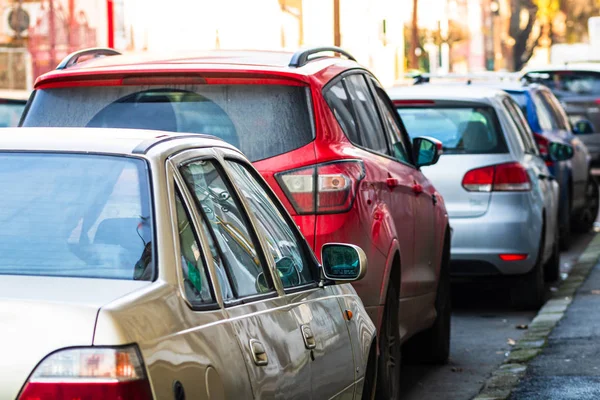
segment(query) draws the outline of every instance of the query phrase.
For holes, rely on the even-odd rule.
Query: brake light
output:
[[[545,137],[540,134],[537,133],[533,133],[534,138],[537,144],[540,154],[544,160],[547,160],[545,162],[547,166],[551,166],[554,164],[553,163],[550,159],[550,141]]]
[[[506,163],[474,169],[467,172],[463,178],[462,185],[467,191],[474,192],[511,191],[527,191],[531,190],[531,183],[526,170],[520,163]]]
[[[529,256],[526,254],[500,254],[499,257],[501,260],[506,261],[520,261],[524,260]]]
[[[75,399],[98,400],[118,400],[122,399],[141,400],[147,400],[152,399],[151,389],[141,359],[137,346],[129,346],[121,348],[109,348],[95,347],[67,349],[56,352],[46,357],[36,368],[22,390],[19,400],[71,400]]]
[[[355,198],[359,182],[364,178],[364,168],[362,162],[357,160],[345,160],[330,163],[320,164],[295,170],[283,172],[276,175],[277,180],[298,214],[312,214],[339,213],[347,211],[351,208]]]

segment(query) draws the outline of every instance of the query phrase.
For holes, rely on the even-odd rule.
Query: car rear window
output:
[[[600,73],[589,71],[547,71],[542,72],[529,72],[524,76],[527,81],[539,83],[544,85],[551,89],[558,97],[571,96],[600,95]]]
[[[153,276],[153,228],[147,166],[146,162],[140,159],[113,156],[49,153],[0,153],[0,184],[3,192],[0,201],[0,275],[21,275],[100,278],[132,280],[151,280]]]
[[[313,137],[308,88],[296,86],[274,85],[185,85],[169,87],[143,86],[93,87],[79,87],[38,90],[23,122],[23,126],[107,127],[149,129],[214,135],[239,148],[252,162],[282,154],[306,145],[312,141]]]
[[[422,136],[429,136],[440,140],[444,147],[444,152],[448,154],[477,154],[504,153],[508,151],[493,108],[484,106],[480,107],[451,107],[442,106],[438,107],[426,107],[398,108],[399,113],[411,138]]]
[[[8,101],[4,101],[0,98],[0,128],[7,127],[14,127],[18,126],[22,113],[25,107],[26,102]]]

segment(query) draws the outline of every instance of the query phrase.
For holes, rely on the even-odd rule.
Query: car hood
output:
[[[74,346],[88,346],[92,344],[97,314],[100,307],[146,285],[151,282],[98,279],[16,276],[0,276],[0,399],[15,399],[30,374],[39,362],[50,353],[58,349]]]

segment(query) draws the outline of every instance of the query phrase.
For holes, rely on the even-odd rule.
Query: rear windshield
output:
[[[107,127],[149,129],[193,133],[202,133],[216,136],[239,148],[252,162],[285,153],[310,143],[313,139],[312,126],[309,109],[308,89],[304,87],[277,85],[188,85],[179,87],[133,86],[105,87],[80,87],[38,90],[24,121],[23,126]]]
[[[397,108],[399,113],[411,138],[422,136],[429,136],[440,140],[444,147],[444,152],[448,154],[478,154],[501,153],[507,152],[506,144],[499,128],[495,112],[492,107],[420,107],[418,108]]]
[[[551,89],[557,97],[561,97],[594,95],[600,95],[600,74],[595,72],[585,71],[550,71],[548,72],[531,72],[525,75],[525,79],[531,82],[536,82],[544,85]]]
[[[151,280],[153,276],[152,225],[147,165],[143,160],[123,157],[70,154],[23,153],[0,153],[0,186],[3,194],[0,198],[0,275],[17,275],[104,278],[131,280]]]
[[[25,102],[18,102],[6,101],[0,100],[0,128],[7,127],[14,127],[18,126],[22,113],[25,107]]]

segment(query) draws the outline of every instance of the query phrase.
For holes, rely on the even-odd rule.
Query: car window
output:
[[[523,114],[527,117],[528,117],[527,106],[527,94],[523,92],[518,92],[508,91],[509,95],[516,101]]]
[[[140,159],[104,155],[49,153],[0,153],[0,184],[4,193],[0,199],[0,274],[97,278],[132,280],[153,280],[154,273],[153,221],[147,163]]]
[[[191,221],[179,194],[175,196],[176,202],[176,211],[179,243],[181,252],[180,259],[181,259],[182,277],[186,297],[192,305],[211,303],[214,302],[206,272],[206,267],[201,256],[201,248],[198,241]]]
[[[557,129],[557,126],[555,122],[555,118],[552,112],[548,103],[543,101],[540,93],[534,93],[532,96],[536,111],[540,127],[544,131],[552,131]]]
[[[211,85],[141,86],[132,85],[96,87],[73,87],[38,90],[23,122],[23,126],[94,127],[131,128],[160,130],[176,132],[209,134],[220,138],[239,148],[252,162],[285,153],[306,145],[314,139],[309,100],[309,91],[307,87],[279,85]]]
[[[510,98],[506,98],[503,102],[507,110],[510,117],[516,125],[518,138],[522,144],[525,152],[531,154],[538,154],[537,146],[533,138],[531,130],[528,123],[516,102]]]
[[[344,132],[350,141],[355,144],[362,145],[362,142],[359,137],[357,123],[354,115],[354,111],[350,103],[350,99],[345,86],[344,82],[341,80],[328,88],[325,93],[325,98],[336,119]]]
[[[367,85],[367,83],[363,74],[353,74],[344,78],[346,83],[356,118],[358,122],[359,131],[363,146],[380,154],[389,154],[388,146],[375,105],[374,100]]]
[[[445,154],[479,154],[504,153],[508,151],[493,108],[488,106],[475,107],[460,106],[398,107],[397,110],[402,119],[411,138],[422,136],[430,136],[442,142]]]
[[[0,98],[0,128],[7,127],[14,127],[18,126],[22,113],[25,107],[25,102],[8,101],[4,101]]]
[[[589,71],[544,71],[542,72],[529,72],[524,77],[527,81],[541,83],[550,89],[553,93],[559,97],[585,96],[594,95],[600,95],[600,73]]]
[[[542,91],[540,94],[542,100],[546,105],[553,117],[553,121],[557,129],[564,130],[569,130],[568,124],[568,120],[565,116],[562,110],[562,106],[550,92],[546,91]]]
[[[207,160],[197,160],[182,166],[180,170],[188,188],[193,195],[207,223],[207,228],[222,257],[222,262],[231,281],[231,285],[236,297],[244,297],[272,291],[272,286],[267,285],[264,277],[268,276],[261,258],[260,249],[248,218],[235,195],[223,177],[223,173],[217,166],[215,161]]]
[[[405,163],[411,163],[408,154],[412,146],[409,140],[405,136],[400,129],[394,115],[395,111],[391,106],[388,98],[385,92],[374,79],[371,78],[374,89],[374,96],[378,105],[388,140],[392,147],[393,157]]]
[[[267,242],[268,248],[268,256],[272,257],[279,276],[285,288],[289,288],[304,285],[315,282],[316,271],[312,272],[310,262],[306,259],[303,244],[298,236],[298,232],[294,232],[290,226],[291,221],[284,217],[263,187],[245,166],[237,162],[227,161],[234,181],[249,205],[250,212],[254,214],[260,230]]]

